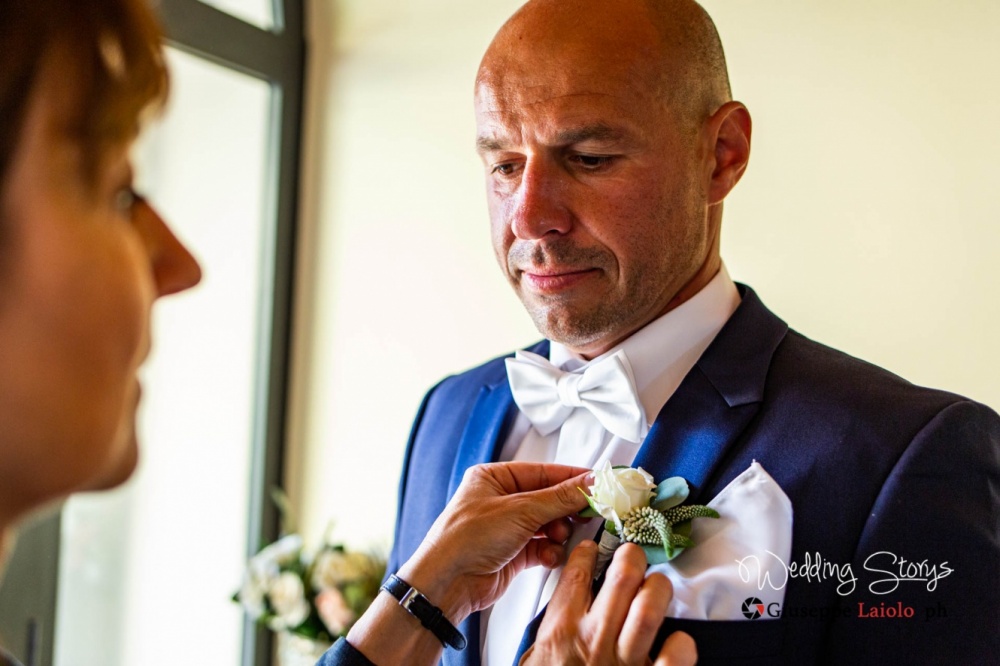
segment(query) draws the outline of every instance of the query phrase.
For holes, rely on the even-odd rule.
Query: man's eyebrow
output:
[[[628,136],[624,131],[606,124],[601,123],[599,124],[591,125],[568,129],[560,132],[556,136],[556,142],[560,145],[570,145],[592,140],[603,141],[613,141],[620,140]]]
[[[587,141],[619,141],[628,137],[628,133],[621,129],[602,123],[597,124],[570,128],[558,132],[555,137],[555,144],[561,146],[570,145]],[[505,149],[505,143],[500,139],[494,136],[479,136],[476,141],[477,152],[481,154]]]
[[[503,143],[497,138],[490,136],[479,136],[476,141],[476,146],[477,152],[481,154],[494,151],[498,151],[503,149]]]

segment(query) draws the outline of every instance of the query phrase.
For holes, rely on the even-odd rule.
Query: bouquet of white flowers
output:
[[[241,604],[251,618],[277,632],[284,632],[327,643],[344,636],[377,595],[387,564],[381,555],[347,550],[343,545],[326,543],[314,555],[305,551],[302,538],[296,534],[289,534],[264,548],[248,562],[242,585],[232,599]]]

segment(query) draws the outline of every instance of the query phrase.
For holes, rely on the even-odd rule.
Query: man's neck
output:
[[[616,332],[611,340],[604,340],[596,341],[583,347],[573,347],[569,345],[564,345],[573,355],[585,361],[589,361],[619,346],[626,340],[647,326],[688,301],[702,291],[718,274],[722,267],[721,258],[717,255],[708,259],[694,276],[671,298],[665,306],[654,312],[652,316],[644,318],[640,324],[630,327],[624,332]]]
[[[620,350],[624,351],[632,372],[638,394],[648,418],[652,420],[671,396],[739,306],[741,299],[737,288],[723,267],[711,282],[690,299],[643,327],[601,356],[602,359]],[[590,363],[573,355],[570,349],[556,342],[550,344],[549,359],[555,365],[571,373]]]

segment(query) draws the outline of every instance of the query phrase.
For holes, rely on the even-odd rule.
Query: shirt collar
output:
[[[568,370],[576,370],[621,350],[625,351],[648,422],[652,421],[739,305],[740,299],[739,293],[724,264],[717,274],[694,296],[637,331],[621,343],[595,359],[584,361],[559,342],[551,341],[550,360],[555,366]]]

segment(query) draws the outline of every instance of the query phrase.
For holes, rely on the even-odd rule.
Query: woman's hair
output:
[[[78,101],[71,127],[81,144],[87,177],[95,179],[97,167],[106,150],[134,138],[144,112],[162,105],[167,93],[168,79],[162,49],[160,28],[145,0],[0,0],[0,193],[18,144],[26,113],[43,61],[54,54],[62,75]]]

